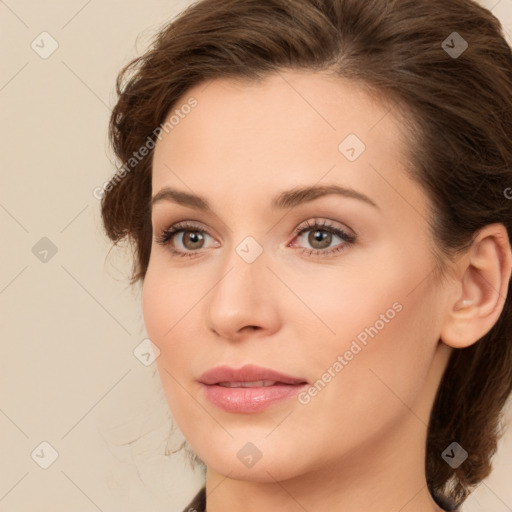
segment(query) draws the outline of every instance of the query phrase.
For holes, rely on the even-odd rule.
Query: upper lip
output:
[[[199,382],[209,385],[217,384],[221,382],[251,382],[264,380],[268,380],[286,384],[299,384],[306,383],[305,379],[293,377],[276,371],[271,369],[248,364],[238,368],[234,368],[226,366],[220,366],[212,368],[201,375]]]

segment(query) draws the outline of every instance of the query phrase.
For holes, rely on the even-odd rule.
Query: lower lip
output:
[[[307,387],[307,383],[295,385],[277,384],[276,385],[260,387],[233,388],[217,385],[209,385],[201,384],[208,400],[213,404],[222,409],[229,412],[248,413],[261,411],[273,404],[297,395],[303,389]]]

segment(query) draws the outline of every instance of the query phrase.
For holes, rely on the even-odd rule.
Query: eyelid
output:
[[[330,230],[335,230],[341,232],[348,237],[355,239],[357,236],[355,232],[349,227],[345,224],[327,218],[321,217],[314,217],[316,218],[309,219],[304,223],[302,223],[294,229],[294,233],[298,234],[305,230],[312,229],[316,227],[321,229]]]

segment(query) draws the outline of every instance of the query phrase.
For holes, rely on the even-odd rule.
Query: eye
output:
[[[315,219],[312,224],[309,220],[306,227],[300,226],[294,231],[298,234],[297,238],[304,238],[304,235],[309,232],[309,234],[306,238],[305,242],[313,248],[302,247],[302,253],[309,255],[318,255],[322,256],[335,254],[346,249],[355,242],[357,236],[347,233],[342,229],[334,226],[328,221],[319,221]],[[339,238],[342,242],[330,249],[326,250],[332,243],[335,238]]]
[[[162,231],[156,240],[157,243],[165,246],[169,246],[170,252],[178,256],[189,257],[199,254],[198,249],[204,248],[205,237],[213,238],[209,234],[204,231],[201,227],[190,222],[185,221],[174,225]],[[174,247],[175,239],[177,239],[182,248],[178,248]]]

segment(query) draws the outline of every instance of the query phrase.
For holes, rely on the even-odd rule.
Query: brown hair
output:
[[[192,5],[159,31],[149,52],[129,63],[119,74],[117,82],[118,101],[111,115],[110,139],[117,156],[123,163],[149,141],[156,142],[156,128],[164,123],[170,111],[191,87],[212,78],[258,79],[283,69],[323,70],[353,80],[381,97],[395,101],[410,116],[402,115],[407,135],[411,173],[431,200],[431,230],[439,252],[450,258],[469,245],[478,229],[495,222],[504,224],[512,240],[512,203],[506,192],[512,184],[512,56],[498,20],[487,10],[470,0],[202,0]],[[502,412],[512,387],[512,298],[510,281],[503,313],[489,333],[468,348],[454,350],[440,384],[430,418],[427,441],[426,474],[430,491],[436,496],[462,503],[475,485],[491,473],[491,460],[502,432]],[[150,255],[152,234],[149,205],[151,190],[151,152],[121,177],[115,176],[103,195],[101,206],[106,234],[116,243],[127,237],[134,250],[132,283],[144,279]],[[468,452],[468,458],[454,470],[440,455],[454,440]],[[448,53],[460,36],[469,45],[459,56]]]

